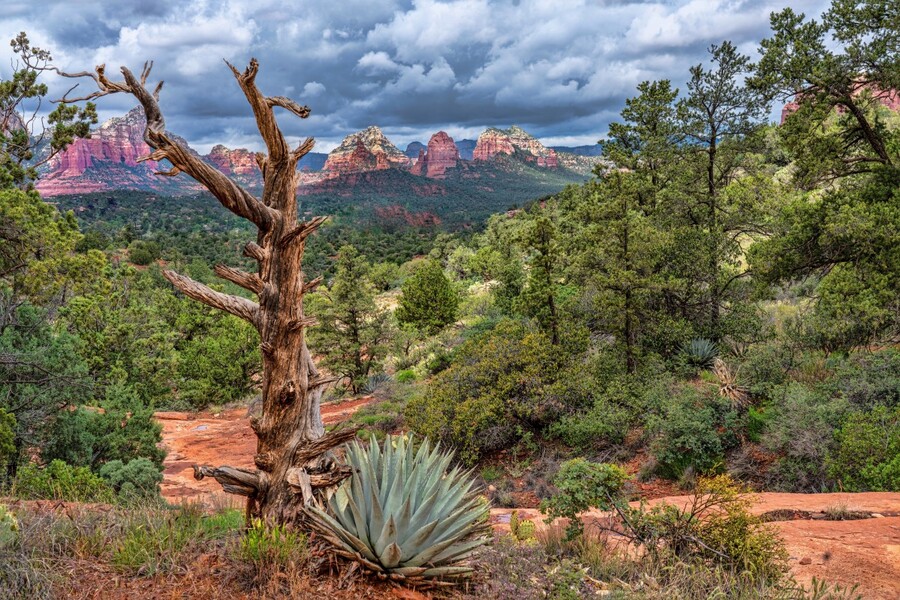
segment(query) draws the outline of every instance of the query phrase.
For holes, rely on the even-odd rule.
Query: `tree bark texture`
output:
[[[61,100],[72,102],[120,92],[133,95],[143,107],[147,122],[144,138],[153,151],[141,160],[168,160],[174,168],[159,175],[172,176],[184,172],[202,184],[226,209],[258,226],[257,240],[247,243],[243,253],[259,262],[256,274],[222,265],[215,266],[216,275],[256,294],[258,302],[219,292],[170,270],[163,275],[186,296],[246,320],[254,325],[260,334],[263,365],[261,415],[251,418],[251,425],[258,439],[255,470],[220,467],[195,466],[195,478],[213,477],[223,485],[224,491],[248,497],[247,514],[274,523],[296,523],[303,520],[303,507],[312,502],[321,502],[349,472],[334,461],[330,450],[355,436],[353,428],[325,434],[319,403],[324,387],[333,380],[318,373],[306,343],[304,330],[315,322],[303,313],[303,296],[318,285],[322,279],[305,280],[302,262],[307,237],[325,221],[324,216],[298,222],[296,194],[298,161],[314,147],[311,137],[292,150],[278,126],[273,110],[278,107],[305,119],[310,110],[285,97],[265,97],[256,86],[258,63],[254,58],[243,72],[226,62],[252,109],[267,151],[256,156],[264,181],[262,196],[258,198],[169,138],[158,102],[162,81],[150,93],[145,85],[153,63],[146,63],[139,79],[128,69],[122,66],[123,82],[110,82],[102,64],[92,73],[60,74],[67,77],[91,77],[99,89],[83,98]]]

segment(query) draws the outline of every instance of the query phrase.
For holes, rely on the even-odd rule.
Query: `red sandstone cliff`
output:
[[[372,126],[364,130],[347,136],[338,148],[334,149],[329,155],[324,166],[323,170],[333,174],[346,174],[393,168],[408,168],[411,164],[411,160],[387,139],[378,127]]]
[[[541,167],[556,168],[560,165],[555,151],[544,146],[535,138],[515,125],[506,130],[490,128],[480,135],[473,153],[473,160],[489,160],[500,154],[512,155],[518,150],[525,159],[536,164]]]
[[[410,171],[415,174],[437,179],[443,178],[447,169],[456,167],[460,160],[459,152],[452,138],[442,130],[430,137],[426,152],[420,151],[419,157]]]

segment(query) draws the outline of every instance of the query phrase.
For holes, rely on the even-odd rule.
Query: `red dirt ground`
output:
[[[818,519],[782,521],[772,523],[782,535],[790,555],[791,567],[797,579],[807,584],[813,577],[848,586],[859,583],[858,593],[868,600],[898,600],[900,594],[900,493],[862,493],[806,494],[760,493],[752,511],[759,514],[777,510],[803,511],[817,513],[838,507],[851,511],[874,512],[873,518],[847,521],[831,521]],[[251,467],[256,441],[250,426],[246,409],[231,409],[218,414],[156,413],[163,426],[163,443],[169,453],[164,463],[163,496],[172,502],[197,501],[220,506],[227,502],[215,480],[193,480],[192,464],[225,465]],[[369,402],[371,397],[321,407],[325,424],[340,422]],[[500,529],[508,520],[511,509],[494,509],[491,518]],[[519,515],[541,523],[541,514],[535,509],[518,509]],[[664,501],[675,504],[688,502],[689,496],[669,496],[655,499],[650,503]],[[648,487],[647,491],[653,496],[660,491]]]

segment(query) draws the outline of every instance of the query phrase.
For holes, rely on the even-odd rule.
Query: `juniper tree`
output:
[[[348,468],[337,465],[330,450],[356,435],[350,428],[326,433],[319,408],[323,388],[334,379],[319,374],[306,343],[306,330],[315,321],[304,314],[303,300],[322,280],[305,278],[302,268],[306,239],[327,219],[323,216],[300,221],[296,196],[298,161],[312,149],[314,141],[311,137],[291,149],[276,120],[275,109],[281,109],[299,118],[308,118],[311,109],[283,96],[267,96],[257,87],[258,62],[254,58],[243,72],[226,62],[251,109],[267,151],[255,154],[264,181],[261,196],[255,196],[197,156],[168,133],[159,103],[162,81],[151,87],[148,82],[153,62],[146,62],[139,76],[121,66],[122,80],[111,80],[102,64],[92,72],[68,73],[56,70],[62,77],[91,79],[98,89],[80,98],[62,97],[62,104],[87,101],[117,93],[132,95],[142,106],[147,122],[142,136],[152,152],[139,160],[167,161],[172,167],[156,174],[172,177],[185,173],[203,185],[226,209],[256,225],[258,237],[244,246],[244,254],[258,262],[257,272],[247,272],[224,265],[215,266],[216,274],[255,295],[258,301],[218,291],[169,269],[163,273],[176,289],[195,300],[246,320],[260,332],[262,360],[261,411],[251,416],[250,423],[258,439],[253,469],[194,465],[196,478],[214,477],[227,492],[247,497],[247,513],[275,523],[294,523],[304,521],[304,506],[319,501],[332,488],[349,475]]]

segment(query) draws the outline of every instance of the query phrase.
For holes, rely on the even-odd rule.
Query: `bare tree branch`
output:
[[[221,264],[215,266],[214,270],[216,275],[250,291],[259,294],[264,290],[264,283],[259,275],[250,273]]]
[[[258,325],[259,305],[247,299],[215,291],[205,285],[170,270],[165,270],[162,275],[187,296],[200,302],[244,319],[255,325]]]
[[[53,71],[64,77],[72,78],[89,77],[94,80],[99,90],[81,98],[69,98],[67,94],[57,102],[68,103],[91,99],[115,93],[124,93],[134,96],[140,103],[144,110],[146,121],[144,140],[154,151],[142,160],[168,160],[174,167],[168,171],[158,171],[159,175],[174,176],[183,171],[207,188],[228,210],[256,224],[260,229],[268,230],[277,218],[275,211],[253,196],[222,173],[189,152],[165,134],[165,119],[157,103],[163,83],[159,82],[151,93],[145,86],[154,63],[146,62],[139,79],[126,67],[120,68],[125,82],[115,82],[108,79],[105,72],[105,65],[99,65],[94,72],[66,73],[54,67]]]

